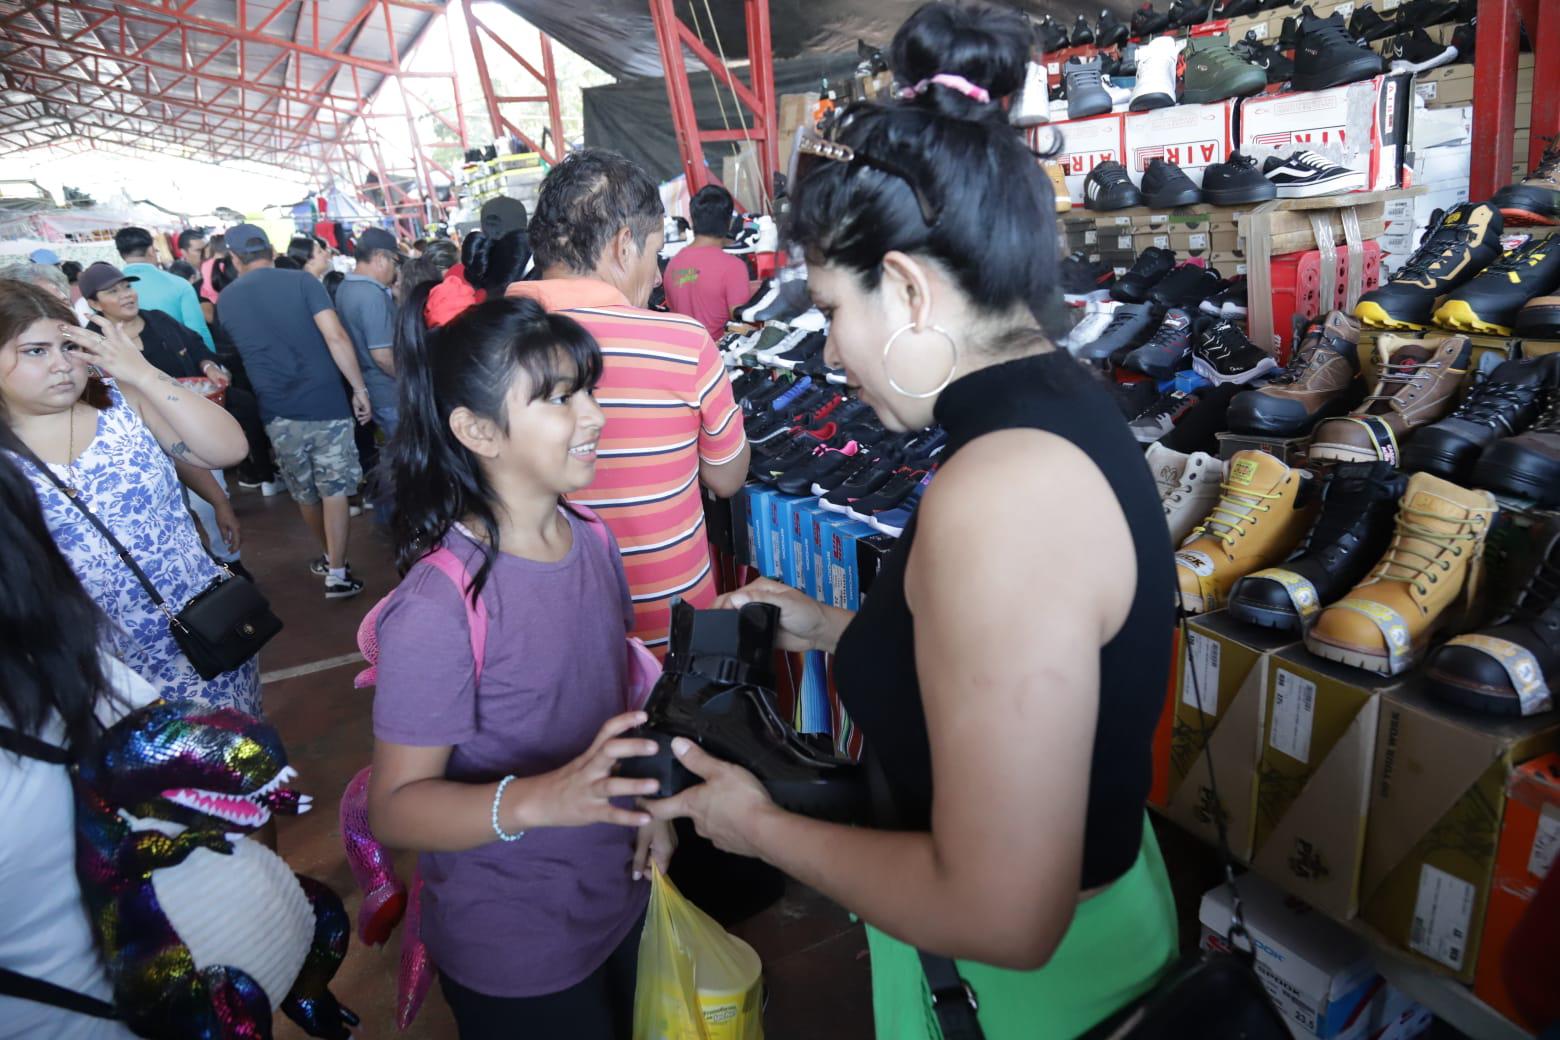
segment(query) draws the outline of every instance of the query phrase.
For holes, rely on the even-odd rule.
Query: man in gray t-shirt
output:
[[[336,292],[335,308],[353,344],[372,406],[373,419],[387,437],[394,434],[398,417],[393,348],[396,307],[391,290],[404,259],[393,236],[381,228],[368,228],[357,237],[354,272],[346,275]]]

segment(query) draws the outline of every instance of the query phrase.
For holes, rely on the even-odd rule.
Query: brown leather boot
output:
[[[1359,376],[1358,344],[1360,333],[1360,322],[1339,309],[1334,311],[1321,323],[1310,326],[1285,371],[1264,386],[1240,393],[1229,405],[1229,427],[1234,432],[1288,437],[1302,435],[1324,417],[1339,415],[1348,409],[1350,392]]]
[[[1392,543],[1370,574],[1341,601],[1324,609],[1305,636],[1306,647],[1320,656],[1384,675],[1399,675],[1419,661],[1436,634],[1461,620],[1478,587],[1485,539],[1499,506],[1489,492],[1468,490],[1429,474],[1421,473],[1411,476],[1399,512]]]
[[[1308,528],[1316,498],[1311,474],[1258,450],[1243,450],[1231,457],[1220,501],[1175,555],[1182,607],[1194,615],[1223,607],[1230,590],[1239,578],[1285,559]]]
[[[1442,340],[1411,340],[1390,351],[1378,343],[1380,378],[1374,390],[1349,416],[1327,420],[1316,427],[1309,455],[1311,462],[1400,461],[1400,441],[1417,429],[1445,417],[1455,406],[1457,392],[1471,362],[1472,345],[1466,336],[1450,336]]]

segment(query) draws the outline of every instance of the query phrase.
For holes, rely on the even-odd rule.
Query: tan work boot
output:
[[[1560,141],[1552,141],[1538,164],[1521,182],[1499,189],[1491,200],[1491,204],[1499,208],[1506,222],[1512,225],[1560,225]]]
[[[1460,620],[1478,588],[1485,539],[1498,508],[1489,492],[1468,490],[1434,476],[1420,472],[1410,478],[1400,507],[1392,543],[1370,574],[1341,601],[1324,609],[1305,636],[1306,647],[1320,656],[1384,675],[1397,675],[1413,667],[1437,633]]]
[[[1408,341],[1390,351],[1379,343],[1377,347],[1381,374],[1376,388],[1349,416],[1327,420],[1316,426],[1309,454],[1311,462],[1364,462],[1380,460],[1398,464],[1401,456],[1400,441],[1417,429],[1445,417],[1455,406],[1458,389],[1471,362],[1472,345],[1466,336],[1450,336],[1443,340]]]
[[[1236,580],[1285,558],[1303,536],[1311,517],[1314,496],[1312,475],[1261,451],[1247,450],[1236,453],[1229,461],[1222,497],[1175,555],[1182,608],[1192,615],[1222,608]]]
[[[1055,212],[1059,214],[1068,212],[1072,209],[1073,205],[1061,165],[1057,162],[1048,160],[1042,164],[1052,183],[1055,202]]]
[[[1285,437],[1302,435],[1320,420],[1347,412],[1359,373],[1359,321],[1337,309],[1308,329],[1285,371],[1263,386],[1238,394],[1230,403],[1228,420],[1231,431]]]

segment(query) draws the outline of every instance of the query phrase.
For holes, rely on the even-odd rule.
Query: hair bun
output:
[[[900,83],[914,85],[940,74],[957,76],[988,92],[989,100],[981,102],[954,88],[933,83],[910,103],[930,107],[942,114],[965,119],[989,118],[1001,111],[1001,101],[1020,90],[1031,51],[1033,30],[1028,18],[1018,11],[939,0],[919,8],[896,33],[891,46],[891,65]]]

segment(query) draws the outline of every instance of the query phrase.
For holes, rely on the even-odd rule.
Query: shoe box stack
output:
[[[1551,693],[1560,681],[1560,340],[1560,255],[1541,234],[1503,252],[1504,219],[1560,219],[1560,196],[1534,182],[1512,186],[1491,203],[1465,204],[1444,215],[1395,277],[1362,297],[1353,315],[1338,310],[1309,325],[1289,364],[1216,397],[1223,384],[1161,407],[1182,420],[1146,449],[1175,549],[1180,604],[1190,620],[1169,698],[1157,793],[1168,818],[1213,841],[1221,818],[1237,855],[1265,880],[1474,991],[1472,998],[1516,1019],[1501,967],[1560,837],[1560,722]],[[1187,349],[1165,331],[1166,317],[1138,367]],[[1220,426],[1219,457],[1186,441]],[[1209,759],[1220,777],[1217,798],[1206,781]]]

